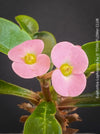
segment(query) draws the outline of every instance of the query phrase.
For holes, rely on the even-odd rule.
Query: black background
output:
[[[0,0],[0,16],[15,22],[14,17],[20,14],[23,14],[31,16],[37,20],[39,22],[40,26],[40,31],[44,30],[50,32],[54,34],[57,40],[57,42],[64,41],[69,41],[73,43],[73,44],[77,44],[81,45],[87,42],[96,40],[95,39],[95,20],[96,18],[100,18],[100,1],[98,0]],[[11,132],[13,133],[18,132],[22,132],[23,128],[23,124],[19,123],[19,118],[22,114],[26,114],[27,113],[23,110],[19,109],[16,105],[24,101],[25,100],[14,96],[0,95],[0,132]],[[38,81],[35,79],[28,79],[26,80],[19,77],[12,71],[11,66],[11,62],[6,55],[0,53],[0,79],[13,83],[26,88],[35,90],[35,91],[40,89]],[[100,134],[100,107],[95,107],[97,108],[79,108],[76,112],[80,114],[80,116],[83,120],[83,122],[77,122],[72,124],[71,126],[75,128],[79,128],[81,130],[78,132],[88,132]],[[88,79],[87,83],[87,87],[85,91],[86,92],[90,92],[96,89],[95,86],[95,74],[94,74]]]

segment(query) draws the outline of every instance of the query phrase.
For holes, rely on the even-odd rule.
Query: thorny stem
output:
[[[51,96],[49,88],[49,82],[48,81],[43,79],[43,80],[40,81],[41,88],[44,96],[45,97],[46,101],[51,101]]]

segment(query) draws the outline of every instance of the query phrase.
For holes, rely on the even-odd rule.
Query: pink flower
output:
[[[67,42],[61,42],[56,45],[55,46],[52,51],[51,54],[52,61],[53,63],[57,68],[53,73],[52,76],[52,84],[56,92],[62,96],[70,96],[72,97],[80,95],[82,93],[86,86],[86,78],[84,74],[84,73],[88,66],[88,60],[87,56],[83,50],[82,51],[81,47],[75,46],[71,43]]]
[[[13,61],[14,61],[12,65],[12,67],[15,73],[21,77],[24,78],[33,78],[44,74],[49,70],[50,64],[50,60],[48,56],[44,54],[41,54],[43,50],[44,46],[44,45],[43,41],[38,39],[33,39],[35,40],[30,40],[26,41],[23,43],[11,49],[8,53],[8,57]]]

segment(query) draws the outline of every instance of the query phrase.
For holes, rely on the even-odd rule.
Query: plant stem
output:
[[[43,79],[43,80],[40,81],[41,88],[46,101],[51,101],[51,96],[49,88],[49,82],[48,81]]]

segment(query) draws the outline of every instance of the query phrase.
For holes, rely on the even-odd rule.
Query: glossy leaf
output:
[[[12,48],[18,45],[27,40],[31,40],[32,39],[25,31],[20,29],[16,24],[6,19],[2,18],[0,18],[0,52],[5,53],[3,54],[8,54],[8,51]]]
[[[60,125],[57,120],[56,121],[54,114],[55,116],[56,110],[55,105],[51,102],[44,102],[40,103],[34,111],[29,117],[26,121],[25,123],[24,130],[24,134],[62,134],[62,130]]]
[[[34,33],[38,32],[39,28],[39,26],[36,20],[33,18],[29,16],[25,15],[19,15],[15,17],[16,20],[22,29],[26,31],[31,37],[32,35],[33,37]]]
[[[29,90],[15,85],[10,83],[8,83],[2,80],[0,80],[0,94],[14,95],[17,96],[24,98],[31,101],[32,102],[36,104],[38,103],[39,96],[34,92]]]
[[[88,57],[89,61],[89,65],[88,68],[85,73],[87,74],[85,75],[89,75],[90,73],[98,70],[99,72],[100,68],[100,41],[93,41],[95,42],[90,42],[83,45],[82,48],[86,53]]]
[[[44,47],[43,53],[47,54],[49,57],[51,55],[51,51],[55,44],[56,44],[56,40],[53,34],[46,31],[41,31],[43,32],[39,32],[35,34],[34,34],[33,38],[35,39],[39,39],[43,40],[45,46]]]

